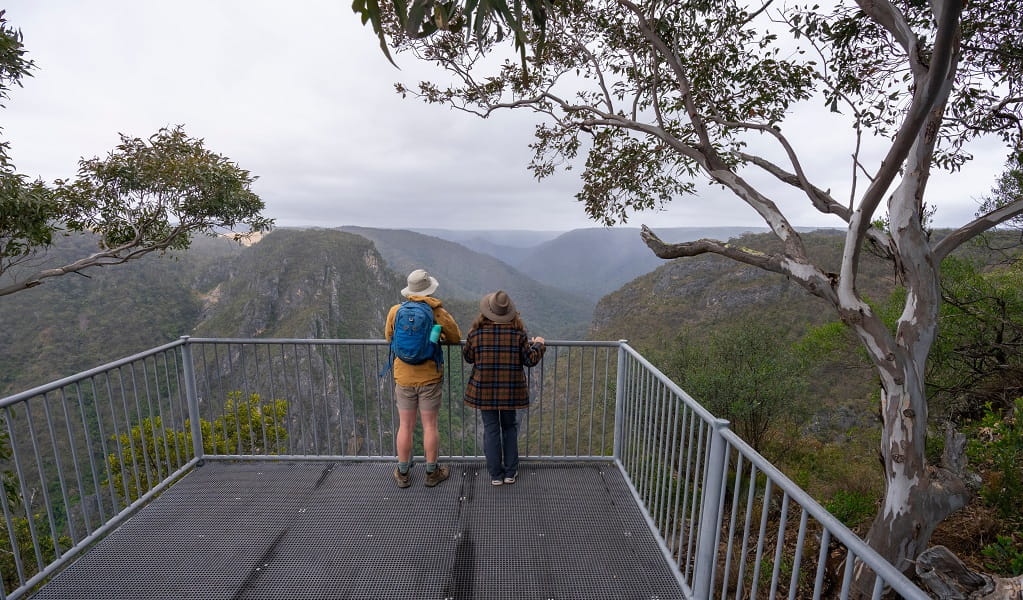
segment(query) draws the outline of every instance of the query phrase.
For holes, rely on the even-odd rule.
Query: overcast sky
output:
[[[259,177],[253,189],[267,202],[266,214],[283,226],[440,227],[454,229],[568,229],[597,226],[573,197],[581,185],[573,173],[536,183],[527,169],[533,117],[523,112],[483,119],[398,96],[392,89],[395,82],[415,83],[430,72],[410,57],[398,57],[400,72],[387,63],[370,28],[362,26],[347,0],[266,1],[262,0],[177,0],[168,3],[133,0],[16,0],[6,2],[8,24],[22,30],[25,46],[38,67],[22,88],[14,88],[0,118],[18,172],[50,180],[74,176],[79,157],[103,156],[119,142],[118,133],[145,138],[164,126],[183,124],[189,136],[204,138],[209,149],[227,156]],[[851,142],[849,126],[831,121],[823,110],[808,107],[785,131],[810,160],[807,169],[813,181],[843,199],[847,195]],[[976,160],[960,174],[933,176],[927,201],[938,206],[937,226],[958,226],[972,218],[979,198],[988,193],[1003,166],[1004,151],[995,142],[978,150]],[[627,225],[648,224],[655,227],[729,225],[764,226],[755,213],[725,193],[709,188],[702,196],[673,201],[665,211],[634,214]],[[804,199],[788,190],[775,198],[798,226],[842,226],[837,219],[816,214]]]

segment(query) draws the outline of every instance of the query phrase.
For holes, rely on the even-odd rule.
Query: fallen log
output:
[[[1023,575],[1012,578],[1003,578],[977,572],[969,568],[950,551],[945,547],[940,545],[929,548],[919,555],[916,562],[916,574],[940,600],[1023,600]]]

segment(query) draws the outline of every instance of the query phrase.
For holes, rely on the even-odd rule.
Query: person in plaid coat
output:
[[[524,369],[538,364],[546,351],[543,337],[528,338],[524,326],[512,301],[505,291],[499,290],[482,297],[480,304],[480,313],[470,328],[463,351],[465,361],[474,365],[467,383],[464,402],[469,406],[480,410],[484,428],[484,451],[492,485],[512,484],[516,481],[519,458],[518,451],[518,409],[526,408],[529,403],[529,391]]]

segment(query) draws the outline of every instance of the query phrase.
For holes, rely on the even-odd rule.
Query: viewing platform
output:
[[[458,346],[446,347],[444,400],[440,416],[442,463],[452,468],[449,480],[426,489],[421,456],[413,471],[411,488],[398,489],[393,478],[397,417],[390,374],[383,375],[388,349],[382,340],[184,339],[0,400],[5,426],[2,505],[7,532],[0,540],[1,598],[96,599],[539,598],[848,598],[860,592],[877,599],[891,589],[907,599],[928,597],[814,501],[624,342],[550,342],[543,362],[528,371],[532,405],[520,414],[520,474],[515,484],[491,487],[482,458],[482,422],[461,400],[470,367],[461,361]]]

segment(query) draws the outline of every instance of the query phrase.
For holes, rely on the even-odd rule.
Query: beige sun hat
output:
[[[508,323],[515,319],[518,314],[514,304],[506,292],[501,290],[486,295],[481,299],[480,306],[480,310],[482,314],[495,323]]]
[[[408,297],[414,295],[427,296],[435,292],[440,283],[425,270],[421,269],[416,269],[409,274],[407,278],[407,286],[400,292],[403,296]]]

